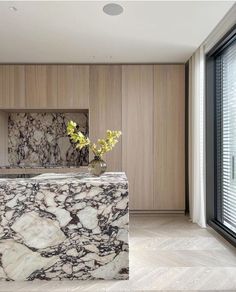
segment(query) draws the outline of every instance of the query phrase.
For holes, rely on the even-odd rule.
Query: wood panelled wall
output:
[[[0,65],[0,108],[20,108],[25,107],[26,103],[25,102],[25,66],[19,65]]]
[[[0,110],[19,110],[23,109],[46,110],[68,110],[89,109],[90,138],[95,141],[100,137],[104,136],[107,129],[122,129],[123,134],[121,141],[113,151],[107,154],[106,159],[109,171],[125,171],[128,177],[130,193],[130,210],[167,212],[184,211],[185,207],[185,123],[185,90],[184,65],[0,65]],[[0,125],[0,132],[6,131],[3,121]],[[2,151],[6,145],[4,141],[0,146]],[[0,163],[5,159],[0,154]]]
[[[0,65],[0,109],[81,109],[88,109],[89,105],[89,66],[85,65]]]
[[[154,151],[153,134],[153,65],[142,65],[138,66],[130,65],[125,65],[122,69],[122,130],[123,134],[122,159],[123,170],[126,172],[129,179],[130,197],[130,205],[132,209],[139,210],[148,210],[153,209],[154,198],[153,191],[153,155]]]
[[[185,206],[185,196],[182,195],[185,193],[185,116],[185,85],[184,87],[185,74],[184,67],[179,65],[159,65],[154,67],[154,132],[153,141],[155,146],[154,157],[154,195],[154,208],[164,210],[182,210]]]
[[[58,68],[58,108],[72,108],[87,109],[89,106],[89,66],[85,65],[84,66],[76,65],[59,65]]]
[[[113,130],[111,129],[122,130],[122,96],[121,89],[122,91],[121,82],[121,65],[102,65],[98,66],[94,65],[90,67],[90,93],[89,104],[90,128],[89,126],[90,135],[95,141],[105,135],[107,129]],[[121,151],[122,147],[122,143],[118,143],[114,149],[104,157],[107,163],[108,167],[108,171],[122,171],[122,156]]]
[[[33,65],[29,65],[25,67],[25,102],[26,108],[31,108],[35,109],[42,108],[53,108],[58,106],[57,97],[58,89],[57,66]]]

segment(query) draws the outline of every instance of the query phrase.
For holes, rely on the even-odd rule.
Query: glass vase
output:
[[[90,161],[88,168],[89,172],[93,175],[97,176],[101,176],[106,170],[107,166],[105,161],[100,158],[102,157],[97,156],[96,155],[92,161]]]

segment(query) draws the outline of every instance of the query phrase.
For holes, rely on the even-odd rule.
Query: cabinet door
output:
[[[26,92],[26,107],[29,109],[40,109],[57,108],[57,65],[26,65],[25,68],[26,82],[25,80]]]
[[[17,109],[24,108],[25,106],[25,75],[24,66],[22,65],[0,65],[0,106],[1,108],[10,109]]]
[[[63,109],[88,109],[89,103],[89,66],[85,65],[58,65],[58,108]]]
[[[122,157],[122,163],[123,169],[126,173],[129,181],[130,207],[133,210],[152,210],[153,208],[153,65],[124,65],[122,68],[122,126],[123,130]]]
[[[154,205],[156,210],[185,210],[185,76],[184,65],[155,65],[154,68],[154,178]]]
[[[122,123],[121,119],[122,113],[121,101],[122,103],[121,92],[121,65],[91,65],[90,68],[90,114],[90,136],[91,140],[95,141],[99,138],[104,137],[107,129],[114,130],[122,130]],[[108,167],[108,171],[121,171],[121,165],[122,161],[121,156],[121,139],[112,151],[106,154],[105,158]]]
[[[46,68],[47,83],[46,87],[46,91],[47,99],[46,97],[47,108],[56,109],[58,108],[58,66],[56,65],[47,65]]]

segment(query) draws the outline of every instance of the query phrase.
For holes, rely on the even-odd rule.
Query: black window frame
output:
[[[232,43],[232,42],[236,40],[236,25],[234,25],[229,31],[210,51],[206,56],[206,211],[207,223],[227,240],[236,247],[236,238],[235,233],[221,223],[217,219],[217,194],[216,190],[217,186],[216,149],[216,85],[216,80],[215,71],[216,73],[215,62],[216,56]]]

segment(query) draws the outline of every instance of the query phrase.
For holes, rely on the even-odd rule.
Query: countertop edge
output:
[[[83,167],[73,168],[65,167],[59,168],[55,167],[55,168],[16,168],[0,168],[0,174],[34,174],[53,173],[73,173],[88,172],[88,167],[86,166],[81,166]]]

